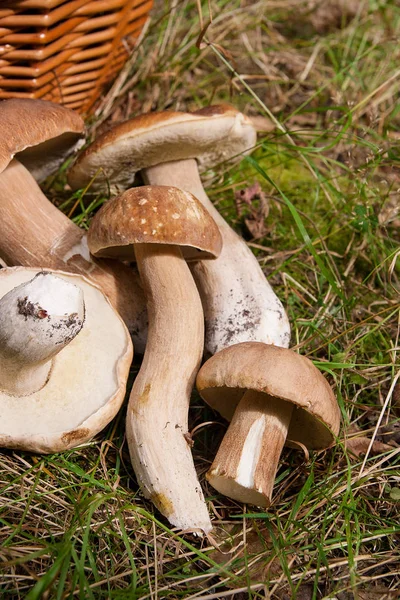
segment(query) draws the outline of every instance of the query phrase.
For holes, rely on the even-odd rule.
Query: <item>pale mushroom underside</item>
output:
[[[88,440],[105,426],[117,412],[124,398],[126,381],[132,357],[132,347],[125,325],[98,288],[79,276],[58,272],[57,274],[83,288],[86,308],[84,327],[72,342],[54,358],[48,383],[39,391],[24,397],[15,397],[0,391],[0,409],[2,417],[0,424],[0,446],[46,452],[62,450]],[[29,280],[41,270],[15,267],[11,277],[8,273],[10,269],[0,271],[0,297],[18,285]]]

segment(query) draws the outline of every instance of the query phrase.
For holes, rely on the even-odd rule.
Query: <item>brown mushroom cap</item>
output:
[[[188,192],[170,186],[144,186],[128,190],[104,204],[93,219],[88,234],[88,243],[91,253],[96,256],[128,259],[132,260],[134,256],[133,245],[139,243],[164,244],[182,246],[183,255],[187,260],[203,258],[211,258],[219,255],[222,245],[221,235],[217,226],[209,214],[195,197]]]
[[[297,409],[293,411],[287,438],[287,446],[296,441],[311,449],[325,448],[331,444],[339,432],[340,422],[340,411],[335,397],[329,384],[310,360],[288,349],[256,342],[244,342],[224,349],[207,361],[199,371],[196,384],[200,394],[207,403],[224,417],[230,421],[243,394],[248,390],[258,391],[294,404]]]
[[[256,132],[249,118],[229,104],[211,106],[192,113],[170,112],[151,113],[138,116],[115,127],[103,134],[80,155],[69,171],[68,180],[73,189],[84,187],[94,178],[91,189],[93,191],[104,186],[106,181],[113,191],[126,189],[133,184],[135,173],[144,168],[166,162],[187,159],[197,159],[200,171],[247,151],[256,144]]]
[[[83,119],[72,110],[48,101],[29,99],[10,99],[0,102],[0,129],[1,133],[0,150],[0,173],[4,171],[14,156],[18,155],[18,159],[31,173],[39,182],[55,170],[72,151],[83,134],[85,127]]]

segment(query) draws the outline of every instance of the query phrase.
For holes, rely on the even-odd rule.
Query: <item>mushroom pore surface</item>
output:
[[[53,358],[48,380],[40,390],[23,397],[18,397],[0,392],[0,409],[2,416],[0,427],[0,446],[43,452],[52,452],[66,449],[89,439],[106,425],[116,413],[124,398],[126,382],[132,355],[132,345],[125,325],[100,290],[82,277],[57,271],[56,276],[82,289],[85,305],[85,322],[79,334]],[[29,281],[41,271],[29,268],[15,267],[0,270],[0,297],[4,297],[11,290]],[[58,302],[55,296],[52,302]]]

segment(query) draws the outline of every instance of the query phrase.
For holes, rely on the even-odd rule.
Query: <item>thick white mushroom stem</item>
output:
[[[201,301],[189,269],[178,247],[149,244],[136,244],[135,249],[137,263],[147,297],[149,322],[148,339],[142,365],[131,392],[127,415],[127,438],[132,462],[139,483],[145,496],[149,498],[173,525],[185,530],[201,530],[207,532],[211,530],[211,524],[201,488],[194,466],[188,434],[188,408],[195,377],[200,365],[203,350],[204,328]]]
[[[83,275],[101,288],[121,315],[132,335],[136,350],[140,352],[144,349],[147,327],[147,319],[144,296],[138,275],[121,262],[102,259],[95,259],[90,255],[87,245],[85,233],[47,199],[28,170],[15,159],[0,175],[0,256],[10,266],[24,266],[62,270]]]
[[[238,501],[264,507],[268,507],[271,503],[272,493],[280,456],[285,442],[293,408],[292,404],[257,391],[247,391],[238,405],[227,432],[224,437],[217,454],[210,469],[207,474],[207,478],[211,485],[221,493]]]
[[[52,359],[68,344],[75,338],[83,326],[85,309],[82,289],[52,274],[44,272],[35,276],[31,281],[17,286],[0,299],[0,390],[11,395],[22,396],[31,394],[43,388],[51,375]]]
[[[191,268],[202,299],[206,325],[205,346],[206,355],[212,355],[226,347],[244,341],[259,341],[284,347],[288,347],[290,339],[290,328],[286,314],[281,303],[275,294],[262,271],[256,258],[243,239],[236,234],[214,207],[204,190],[199,174],[197,164],[194,158],[160,164],[142,171],[145,182],[154,185],[172,185],[192,193],[205,207],[218,225],[223,239],[223,248],[218,258],[212,261],[202,260],[195,262]]]

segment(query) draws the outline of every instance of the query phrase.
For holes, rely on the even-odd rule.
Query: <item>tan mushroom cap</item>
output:
[[[287,438],[287,446],[296,441],[311,449],[320,449],[329,446],[337,435],[340,427],[340,411],[335,397],[329,384],[310,360],[288,349],[256,342],[244,342],[224,349],[205,363],[198,373],[196,384],[200,394],[207,403],[227,419],[231,420],[236,407],[246,390],[254,390],[293,403],[297,409],[293,411]]]
[[[217,226],[209,214],[197,199],[188,192],[170,186],[144,186],[128,190],[104,204],[93,219],[88,234],[89,249],[94,256],[119,258],[132,260],[134,256],[134,244],[163,244],[180,246],[184,257],[188,260],[218,257],[222,247],[221,235]]]
[[[82,329],[71,343],[54,358],[48,382],[42,389],[26,396],[16,397],[0,391],[0,447],[4,447],[46,453],[62,451],[86,442],[106,426],[117,413],[124,399],[127,379],[133,352],[129,333],[122,320],[98,287],[83,277],[58,271],[51,272],[82,289],[85,303],[85,321]],[[0,270],[0,298],[15,287],[31,280],[41,270],[31,268],[15,267]]]
[[[4,171],[13,158],[18,154],[18,159],[30,172],[39,181],[54,172],[72,150],[82,136],[85,126],[83,119],[72,110],[48,101],[31,99],[9,99],[0,102],[0,129],[1,133],[0,148],[0,173]]]
[[[73,189],[84,187],[94,178],[91,188],[93,190],[103,187],[107,182],[112,191],[125,189],[131,187],[134,181],[135,173],[144,168],[171,161],[186,159],[197,159],[200,171],[250,150],[256,144],[256,132],[249,118],[230,105],[223,104],[208,107],[192,113],[166,111],[141,115],[114,127],[102,135],[81,154],[69,171],[68,180]]]

